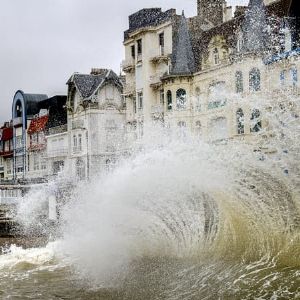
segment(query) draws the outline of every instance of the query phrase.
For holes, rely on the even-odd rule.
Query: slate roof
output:
[[[174,56],[173,54],[173,59],[172,75],[184,75],[193,73],[195,70],[195,60],[191,43],[191,40],[187,20],[183,12],[182,14],[178,31],[177,41],[173,50]]]
[[[67,112],[66,108],[67,96],[61,95],[57,95],[50,98],[41,101],[39,105],[40,109],[47,109],[48,111],[48,121],[46,124],[46,129],[47,129],[67,124]]]
[[[117,85],[120,89],[124,86],[121,80],[117,74],[111,70],[103,69],[101,70],[104,71],[99,74],[81,74],[75,73],[70,79],[67,83],[67,84],[74,83],[77,89],[83,98],[84,99],[88,99],[103,85],[108,82],[112,82]]]
[[[124,32],[124,40],[128,39],[129,38],[129,34],[135,31],[140,29],[145,28],[152,26],[157,26],[166,22],[172,20],[173,17],[176,16],[176,10],[174,9],[170,9],[164,12],[163,12],[161,8],[147,8],[139,11],[129,16],[129,28],[128,30]]]
[[[23,93],[24,101],[25,99],[26,113],[28,115],[34,115],[38,113],[39,113],[40,108],[39,107],[39,103],[43,100],[47,99],[49,97],[45,94],[29,94],[21,92]]]

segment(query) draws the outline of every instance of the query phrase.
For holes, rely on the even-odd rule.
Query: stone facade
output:
[[[68,150],[69,172],[76,175],[77,179],[84,179],[107,170],[113,166],[124,154],[126,149],[125,128],[125,116],[126,118],[125,105],[122,94],[123,92],[123,84],[122,79],[111,70],[101,69],[92,69],[91,74],[73,74],[68,83]]]
[[[147,122],[151,123],[159,120],[166,126],[174,129],[183,127],[202,136],[206,140],[225,140],[235,138],[249,141],[257,141],[256,137],[267,125],[266,112],[267,107],[260,103],[271,96],[275,99],[285,93],[298,97],[299,45],[299,13],[295,7],[295,1],[266,1],[267,6],[261,1],[251,1],[248,7],[234,17],[225,16],[227,10],[225,1],[198,1],[198,16],[189,19],[175,14],[163,23],[152,26],[145,26],[140,22],[140,27],[129,30],[130,34],[125,36],[125,62],[131,61],[130,67],[123,63],[123,69],[126,74],[126,85],[127,121],[128,125],[137,124],[136,128]],[[215,7],[219,8],[223,7],[223,18],[213,23],[207,21]],[[163,35],[165,50],[164,55],[154,55],[151,53],[160,53]],[[142,95],[142,106],[138,99]],[[142,50],[137,49],[142,45]],[[134,56],[138,52],[138,58]]]

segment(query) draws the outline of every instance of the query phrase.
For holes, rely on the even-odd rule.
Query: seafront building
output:
[[[198,15],[189,19],[183,15],[177,15],[175,9],[164,12],[159,9],[143,9],[129,17],[129,28],[124,35],[125,59],[122,64],[123,70],[126,74],[125,94],[127,113],[127,124],[139,132],[143,131],[144,124],[158,121],[168,128],[183,128],[191,131],[207,140],[225,140],[235,138],[250,142],[256,141],[259,133],[266,129],[268,122],[265,116],[266,105],[263,105],[264,99],[299,96],[299,84],[298,79],[300,44],[299,12],[295,1],[277,0],[272,1],[250,0],[248,7],[239,7],[232,16],[232,8],[227,6],[225,1],[198,0]]]
[[[112,70],[93,68],[90,74],[82,74],[76,73],[71,76],[67,83],[68,87],[68,98],[67,102],[68,120],[68,150],[69,172],[79,179],[85,179],[109,169],[120,159],[126,154],[126,145],[125,126],[126,122],[125,105],[123,98],[123,78],[114,73]]]
[[[226,141],[232,139],[253,143],[257,142],[261,135],[267,136],[268,126],[267,112],[270,98],[284,107],[293,98],[299,98],[299,91],[300,17],[295,0],[250,0],[248,6],[238,6],[233,14],[232,7],[228,7],[225,0],[198,0],[197,16],[186,18],[184,14],[177,14],[175,9],[163,11],[159,8],[143,9],[129,16],[129,27],[124,33],[125,58],[121,65],[125,76],[116,74],[109,69],[92,69],[90,74],[74,73],[67,82],[67,96],[57,96],[50,98],[46,95],[30,94],[18,90],[13,100],[11,121],[6,122],[0,129],[0,181],[44,181],[62,172],[80,180],[108,170],[119,160],[128,155],[132,143],[148,134],[153,124],[159,124],[172,130],[180,129],[187,130],[208,141]]]

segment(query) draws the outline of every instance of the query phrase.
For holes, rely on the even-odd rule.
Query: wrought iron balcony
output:
[[[160,47],[157,52],[157,53],[154,54],[150,60],[153,64],[156,64],[161,62],[168,63],[170,59],[170,55],[166,54],[165,48],[161,46]]]

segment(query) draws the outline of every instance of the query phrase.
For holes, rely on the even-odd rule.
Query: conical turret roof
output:
[[[266,14],[266,8],[263,0],[250,0],[248,7],[245,14],[245,19],[242,26],[243,35],[244,43],[243,48],[243,52],[260,52],[268,49],[270,41],[268,31],[268,24]]]
[[[177,75],[184,75],[193,73],[195,70],[195,61],[191,43],[191,40],[187,20],[183,12],[181,17],[180,24],[178,30],[178,35],[174,50],[173,63],[172,74]]]

